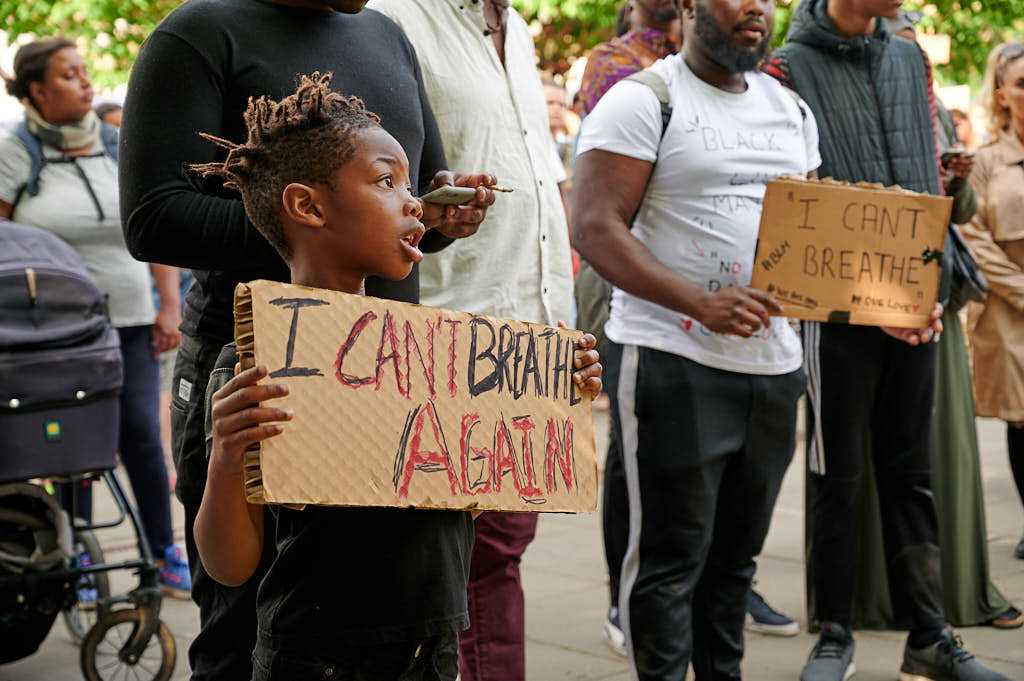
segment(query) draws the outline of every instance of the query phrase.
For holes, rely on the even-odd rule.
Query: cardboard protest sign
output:
[[[282,433],[246,454],[246,495],[252,503],[272,503],[560,512],[592,511],[596,508],[597,474],[590,396],[580,393],[572,380],[574,347],[579,332],[279,283],[258,281],[237,286],[235,304],[236,340],[243,367],[266,365],[272,381],[286,384],[291,392],[276,403],[295,412]]]
[[[941,256],[952,206],[952,199],[875,186],[792,179],[770,181],[765,194],[751,285],[771,293],[784,307],[784,315],[801,319],[914,328],[925,326],[936,301],[941,273]]]

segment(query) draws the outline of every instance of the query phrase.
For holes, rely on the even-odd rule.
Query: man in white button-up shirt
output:
[[[447,157],[453,167],[486,167],[514,193],[498,195],[478,233],[455,248],[428,256],[420,265],[421,302],[428,305],[548,324],[570,319],[573,280],[566,218],[558,184],[566,178],[550,133],[542,84],[536,69],[534,47],[526,22],[503,0],[371,0],[368,6],[396,20],[417,51],[427,95],[438,123]],[[525,677],[523,600],[517,562],[536,531],[536,514],[484,514],[477,519],[469,589],[471,629],[461,637],[461,678],[465,681],[519,681]]]

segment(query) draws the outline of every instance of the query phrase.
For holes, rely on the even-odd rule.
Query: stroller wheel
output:
[[[62,611],[62,617],[71,638],[76,645],[80,645],[88,632],[107,611],[107,607],[100,607],[99,601],[108,598],[110,594],[108,573],[103,572],[83,576],[76,586],[76,602]],[[91,564],[102,564],[105,559],[100,545],[92,531],[78,530],[75,534],[75,550],[83,564],[86,560]]]
[[[139,609],[112,610],[101,618],[85,637],[80,652],[80,666],[86,681],[113,681],[119,679],[136,679],[140,681],[168,681],[173,673],[176,660],[176,647],[174,639],[166,625],[161,620],[157,633],[151,638],[139,659],[132,663],[120,658],[120,651],[129,640],[140,623],[141,615]]]

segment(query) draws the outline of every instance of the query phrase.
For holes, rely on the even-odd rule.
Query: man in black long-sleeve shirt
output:
[[[172,387],[172,444],[178,476],[177,492],[186,510],[186,543],[193,574],[193,597],[201,609],[202,629],[188,652],[195,681],[246,681],[252,676],[250,655],[256,634],[255,599],[260,573],[235,590],[216,584],[201,567],[191,530],[201,500],[206,476],[205,410],[207,381],[222,347],[233,339],[232,300],[236,283],[256,279],[288,280],[287,266],[247,219],[238,194],[186,177],[183,164],[212,161],[218,153],[213,145],[200,139],[196,131],[214,131],[217,136],[238,141],[244,137],[242,114],[250,97],[280,98],[294,91],[297,74],[332,70],[336,90],[362,98],[404,148],[420,193],[439,181],[474,186],[487,183],[484,176],[452,176],[444,172],[446,163],[437,127],[423,91],[416,55],[398,27],[375,11],[361,12],[364,0],[190,0],[167,17],[147,40],[132,71],[121,134],[120,175],[122,211],[127,245],[137,259],[193,269],[197,280],[187,297],[183,331]],[[461,209],[430,207],[423,221],[432,229],[420,244],[423,251],[435,251],[475,231],[494,195],[479,189],[477,201]],[[467,513],[417,512],[437,514],[433,522],[420,522],[416,543],[434,547],[471,542],[472,526]],[[402,512],[386,511],[378,515],[381,549],[400,560],[411,548],[404,533],[391,531],[404,523]],[[368,295],[412,302],[419,300],[417,270],[403,282],[366,281]],[[359,560],[339,547],[325,547],[325,560]],[[272,555],[274,541],[264,542]]]

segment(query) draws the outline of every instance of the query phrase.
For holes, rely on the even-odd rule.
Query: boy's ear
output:
[[[324,214],[320,204],[320,198],[316,189],[300,183],[289,183],[282,192],[282,206],[284,214],[290,221],[300,225],[318,229],[323,227],[325,223]]]

